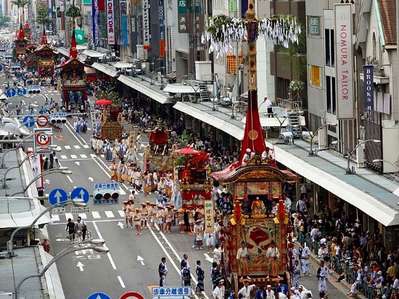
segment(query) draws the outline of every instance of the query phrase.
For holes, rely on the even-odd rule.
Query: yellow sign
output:
[[[205,200],[204,203],[205,230],[206,233],[213,233],[214,229],[214,215],[213,204],[212,200]]]

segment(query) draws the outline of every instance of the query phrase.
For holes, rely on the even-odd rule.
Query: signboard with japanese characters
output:
[[[114,16],[114,5],[113,0],[108,0],[106,1],[107,7],[106,5],[107,23],[107,36],[108,44],[112,45],[115,44],[115,35]]]
[[[214,231],[214,213],[213,204],[212,200],[205,200],[204,203],[204,209],[205,227],[205,232],[208,233],[213,233]]]
[[[188,31],[188,17],[187,0],[178,0],[178,32],[181,33],[187,33]]]
[[[157,287],[152,289],[152,298],[161,299],[165,298],[172,299],[179,299],[188,298],[191,294],[191,288],[189,287]]]
[[[143,12],[142,16],[143,20],[143,44],[145,49],[148,49],[150,46],[151,39],[150,22],[150,15],[149,17],[150,9],[150,4],[149,0],[143,0],[143,7],[142,5]]]

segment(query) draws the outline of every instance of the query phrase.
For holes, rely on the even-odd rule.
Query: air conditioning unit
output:
[[[136,45],[137,59],[140,60],[145,60],[147,57],[146,53],[147,55],[145,48],[144,50],[144,45]]]
[[[357,167],[360,168],[365,167],[365,143],[360,143],[356,150],[356,159]]]

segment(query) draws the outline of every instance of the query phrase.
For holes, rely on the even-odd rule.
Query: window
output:
[[[308,33],[311,35],[320,35],[320,17],[314,16],[308,16]]]
[[[335,64],[335,45],[334,30],[332,29],[325,29],[325,62],[327,66],[334,66]]]
[[[332,114],[336,114],[336,94],[335,77],[326,76],[326,96],[327,112]]]
[[[318,66],[311,65],[310,76],[310,82],[312,86],[319,87],[321,86],[320,81],[320,67]]]

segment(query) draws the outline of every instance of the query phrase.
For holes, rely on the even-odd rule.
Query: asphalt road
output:
[[[169,234],[164,234],[155,229],[146,229],[141,236],[136,236],[134,230],[125,227],[121,204],[101,205],[95,204],[90,200],[87,208],[80,211],[61,211],[57,214],[53,214],[53,223],[48,226],[52,254],[54,255],[67,246],[73,246],[66,238],[65,226],[67,218],[76,219],[79,213],[86,222],[89,230],[94,238],[100,238],[106,240],[106,245],[110,250],[108,254],[99,253],[83,249],[75,253],[62,258],[57,264],[65,294],[67,299],[83,299],[95,291],[103,291],[107,293],[113,298],[117,298],[127,290],[139,291],[146,298],[150,298],[151,287],[158,286],[158,275],[157,270],[161,257],[167,257],[168,274],[166,280],[167,286],[181,286],[179,271],[180,259],[184,252],[188,254],[191,268],[195,269],[195,261],[200,259],[205,270],[205,285],[206,291],[205,298],[212,298],[210,287],[210,261],[211,253],[205,250],[196,250],[192,248],[193,239],[191,235],[177,233],[177,227]],[[55,134],[54,141],[63,150],[57,154],[60,164],[68,167],[73,173],[69,175],[56,174],[46,178],[46,195],[54,188],[61,188],[69,192],[77,186],[85,187],[91,194],[94,183],[110,182],[109,167],[101,156],[97,157],[89,147],[91,130],[81,135],[75,133],[69,120],[67,124],[63,126],[62,131]],[[60,95],[53,90],[44,90],[42,94],[23,98],[25,110],[31,102],[40,107],[44,102],[43,93],[60,102]],[[317,291],[317,282],[314,268],[313,276],[302,278],[302,283],[316,295]],[[340,299],[346,297],[330,284],[329,288],[330,298]],[[128,186],[122,186],[120,204],[126,198],[129,191]],[[154,200],[140,195],[137,201],[148,200]],[[16,97],[13,102],[22,100]]]

